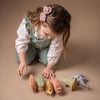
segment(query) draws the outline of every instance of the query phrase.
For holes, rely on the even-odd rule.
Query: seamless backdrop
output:
[[[100,73],[100,0],[0,0],[0,100],[40,100],[38,99],[45,100],[74,100],[100,100],[100,79],[99,81]],[[45,92],[33,93],[29,88],[28,83],[28,79],[30,72],[34,75],[36,80],[39,73],[41,73],[44,68],[45,68],[42,64],[37,62],[33,62],[32,65],[28,66],[28,70],[26,73],[24,70],[24,77],[20,78],[17,73],[18,65],[15,60],[15,39],[17,38],[16,31],[20,23],[21,22],[26,10],[30,10],[34,9],[39,6],[43,7],[45,5],[50,4],[54,4],[52,3],[56,3],[61,5],[65,7],[70,13],[72,17],[71,26],[71,36],[69,40],[68,45],[67,59],[65,60],[62,58],[56,67],[56,79],[58,79],[61,83],[64,89],[64,94],[62,95],[48,96]],[[85,75],[88,79],[89,80],[87,83],[90,87],[92,89],[88,90],[82,86],[78,86],[77,90],[73,92],[71,92],[69,88],[65,87],[65,85],[59,80],[63,77],[68,77],[72,76],[73,73],[81,74]]]

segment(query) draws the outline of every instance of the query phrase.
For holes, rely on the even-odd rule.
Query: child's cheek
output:
[[[42,37],[46,37],[45,36],[41,31],[40,34]]]

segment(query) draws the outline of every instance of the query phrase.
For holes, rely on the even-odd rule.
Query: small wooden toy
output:
[[[37,89],[37,85],[33,75],[31,74],[30,73],[29,79],[29,83],[30,89],[34,91],[35,93]]]
[[[78,84],[81,84],[87,88],[89,88],[89,86],[85,84],[85,81],[88,79],[85,77],[81,75],[83,74],[78,74],[80,75],[73,73],[73,76],[71,77],[72,79],[77,78],[77,79]]]
[[[69,86],[71,91],[74,91],[76,88],[77,82],[77,78],[74,79],[70,78],[66,78],[64,79],[60,79],[66,84],[64,85]]]
[[[38,76],[37,84],[38,82],[38,89],[39,91],[43,91],[44,90],[45,82],[43,77],[40,73]]]
[[[45,85],[45,89],[47,94],[52,95],[53,93],[53,87],[50,81],[46,81]]]
[[[51,78],[51,82],[56,93],[58,94],[62,92],[62,87],[58,80],[56,80],[52,75]]]

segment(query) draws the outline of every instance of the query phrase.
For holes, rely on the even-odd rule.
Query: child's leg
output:
[[[36,49],[34,48],[33,47],[30,43],[28,46],[28,49],[26,53],[26,63],[29,65],[34,59],[36,55]],[[19,58],[17,51],[16,50],[15,57],[16,61],[19,63],[20,63]]]
[[[45,65],[46,67],[47,63],[47,55],[49,48],[49,47],[42,49],[39,53],[39,61]]]

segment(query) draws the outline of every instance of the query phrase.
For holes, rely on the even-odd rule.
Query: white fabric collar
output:
[[[38,39],[43,39],[43,38],[38,31],[38,26],[35,26],[35,37]]]

